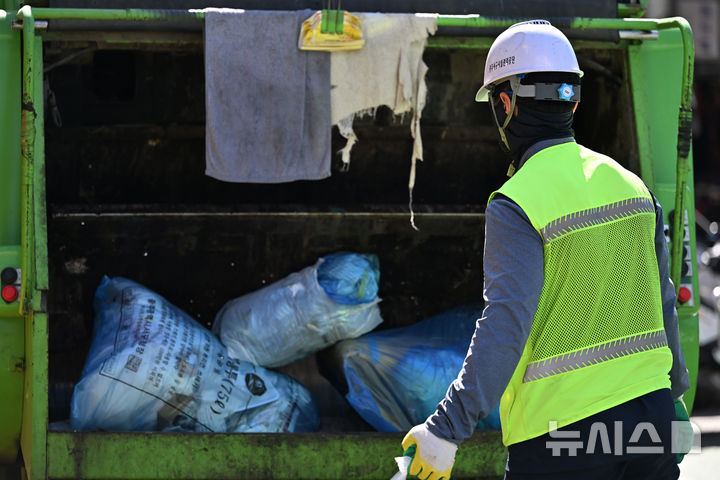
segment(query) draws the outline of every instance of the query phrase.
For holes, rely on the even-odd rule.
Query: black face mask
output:
[[[519,165],[520,159],[529,147],[542,140],[570,137],[575,136],[572,128],[573,112],[557,113],[542,112],[523,105],[518,107],[518,117],[513,116],[505,129],[505,133],[509,148],[500,140],[501,150],[511,158],[511,165],[516,169]],[[499,102],[494,108],[498,123],[501,127],[506,119],[503,103]]]

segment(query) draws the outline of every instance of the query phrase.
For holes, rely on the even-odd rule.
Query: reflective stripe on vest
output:
[[[641,213],[655,213],[654,206],[652,199],[647,198],[632,198],[610,204],[573,213],[559,218],[549,223],[540,230],[545,244],[563,235],[570,233],[575,230],[605,223]]]
[[[665,330],[660,330],[632,336],[587,348],[528,364],[522,381],[525,383],[578,369],[610,360],[640,352],[668,346]]]

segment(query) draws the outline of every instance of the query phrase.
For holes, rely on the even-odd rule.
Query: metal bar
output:
[[[692,31],[688,22],[682,16],[662,20],[660,24],[661,28],[679,28],[683,44],[683,65],[682,88],[678,122],[675,211],[673,227],[673,234],[671,262],[671,276],[677,293],[681,283],[682,271],[682,252],[684,233],[685,213],[685,199],[688,177],[691,168],[689,158],[692,139],[692,97],[694,50]]]
[[[167,31],[162,32],[152,31],[71,31],[65,30],[63,31],[46,31],[41,34],[43,41],[60,42],[66,47],[74,43],[78,44],[78,48],[90,50],[105,49],[135,49],[150,48],[156,50],[169,50],[190,49],[201,50],[203,46],[203,36],[201,32],[189,32]],[[55,64],[44,68],[50,71],[59,65]],[[88,43],[95,44],[88,47]]]
[[[107,212],[103,213],[81,212],[61,212],[52,214],[52,219],[65,218],[91,219],[104,218],[118,218],[127,217],[131,218],[154,217],[166,218],[181,217],[220,217],[244,219],[249,218],[345,218],[358,219],[369,218],[373,219],[380,218],[389,220],[407,218],[407,212],[301,212],[181,212],[166,211],[159,212]],[[450,212],[436,213],[416,212],[417,217],[432,219],[448,219],[460,221],[467,220],[484,220],[485,213],[468,213]]]
[[[205,13],[201,10],[191,9],[187,10],[149,9],[102,9],[58,8],[34,8],[35,19],[57,19],[94,20],[137,21],[202,21]]]
[[[20,311],[24,314],[28,314],[31,307],[31,299],[33,288],[34,275],[32,274],[34,262],[32,257],[33,253],[33,186],[34,170],[33,166],[35,135],[34,82],[33,61],[34,63],[35,24],[32,10],[30,6],[23,6],[18,12],[18,18],[23,20],[22,100],[21,129],[22,183],[21,199],[22,217],[21,224],[22,262],[22,277],[20,301]]]
[[[494,39],[493,37],[475,36],[436,36],[427,38],[426,49],[441,49],[474,50],[489,49]],[[593,49],[614,50],[627,48],[627,42],[611,42],[599,40],[587,40],[577,39],[572,41],[573,46],[576,52],[584,50]],[[658,38],[658,36],[644,31],[624,31],[620,30],[619,35],[620,40],[653,40]],[[627,34],[627,39],[624,32],[632,32]]]
[[[60,8],[37,8],[33,10],[34,18],[40,20],[48,20],[55,19],[137,21],[202,21],[205,16],[204,11],[199,9],[178,10],[142,9],[102,9]],[[560,17],[549,19],[556,25],[582,29],[635,30],[645,30],[649,31],[657,29],[659,25],[668,23],[664,20],[626,18],[628,19],[602,18],[565,18]],[[484,17],[477,15],[437,15],[437,21],[438,27],[505,28],[523,19],[514,17]]]
[[[146,21],[202,21],[205,15],[204,11],[199,9],[179,10],[127,9],[89,9],[55,8],[35,8],[34,13],[34,18],[40,20],[63,19],[86,20]],[[631,18],[625,19],[603,18],[551,18],[551,22],[560,26],[568,26],[572,28],[589,29],[632,30],[655,30],[660,21],[649,19],[639,19]],[[478,15],[437,15],[437,26],[442,27],[505,28],[523,19],[514,17],[482,17]]]
[[[35,24],[35,30],[47,30],[49,22],[47,21],[37,21],[36,19]],[[16,20],[11,23],[11,29],[14,30],[22,30],[23,28],[23,23]]]
[[[45,479],[47,466],[48,379],[48,320],[44,304],[44,291],[48,290],[47,227],[45,193],[45,174],[43,114],[43,74],[42,69],[43,43],[36,40],[33,56],[35,111],[33,173],[33,201],[34,205],[33,244],[33,262],[34,266],[31,297],[31,310],[25,318],[25,380],[23,412],[23,425],[21,437],[23,463],[29,479]]]
[[[641,19],[631,18],[623,19],[601,18],[573,18],[569,24],[571,28],[588,29],[630,30],[640,30],[651,31],[659,28],[659,21],[654,19]]]
[[[46,473],[48,467],[47,456],[48,404],[48,317],[46,313],[31,312],[25,319],[25,350],[26,360],[25,383],[21,443],[21,448],[24,466],[27,473],[24,478],[31,480],[47,478]]]
[[[34,76],[34,129],[33,182],[32,194],[33,224],[33,277],[31,300],[31,308],[34,313],[44,312],[43,295],[48,290],[49,278],[47,252],[47,237],[45,159],[44,100],[43,41],[35,41],[33,72]]]
[[[658,28],[659,21],[651,19],[636,19],[632,18],[626,19],[602,18],[578,18],[557,17],[559,18],[547,18],[554,26],[578,29],[636,30],[654,30]],[[529,20],[529,18],[499,17],[485,17],[474,15],[444,15],[438,16],[437,21],[438,26],[449,27],[494,28],[506,28],[519,21]]]
[[[199,9],[179,10],[127,9],[93,9],[37,8],[33,10],[35,19],[94,20],[134,21],[196,21],[200,22],[204,20],[205,12]],[[655,30],[658,22],[654,20],[629,18],[625,19],[571,18],[560,18],[550,18],[552,24],[563,27],[582,29],[633,30],[650,31]],[[478,15],[438,15],[437,20],[438,27],[504,28],[523,19],[514,17],[482,17]],[[37,22],[36,28],[47,28],[47,22]],[[21,28],[19,22],[12,28]]]
[[[619,30],[619,39],[630,40],[656,40],[659,38],[659,34],[658,30],[653,30],[648,32],[644,31],[624,30]]]

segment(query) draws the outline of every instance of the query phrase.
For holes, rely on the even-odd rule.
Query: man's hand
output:
[[[408,475],[417,477],[422,480],[449,480],[457,449],[457,445],[434,435],[422,424],[414,427],[407,433],[402,442],[403,451],[407,451],[414,446],[414,454],[408,470]]]

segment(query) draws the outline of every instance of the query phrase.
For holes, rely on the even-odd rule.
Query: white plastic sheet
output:
[[[380,300],[376,295],[364,303],[344,304],[333,299],[318,282],[318,270],[325,259],[321,258],[314,266],[308,267],[264,288],[232,300],[225,304],[216,317],[212,329],[218,335],[232,357],[269,368],[283,366],[345,339],[355,338],[373,329],[382,322],[378,304]],[[350,253],[338,258],[347,266],[354,268],[343,269],[341,263],[335,262],[337,272],[356,278],[364,290],[368,287],[368,271],[376,293],[377,287],[376,257]],[[356,265],[357,258],[367,258],[364,268]],[[348,282],[336,282],[336,287],[341,291]]]
[[[389,480],[406,480],[407,476],[408,469],[412,460],[412,457],[402,456],[400,457],[395,457],[394,459],[398,467],[398,472]]]

